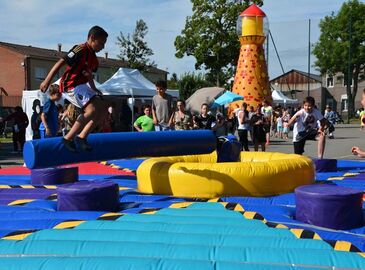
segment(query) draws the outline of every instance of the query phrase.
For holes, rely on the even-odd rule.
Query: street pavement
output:
[[[341,124],[336,126],[335,138],[329,140],[327,136],[325,151],[325,158],[344,159],[349,159],[358,160],[359,158],[351,154],[351,147],[356,146],[365,149],[365,131],[361,131],[358,125]],[[11,153],[12,149],[12,143],[0,143],[0,165],[2,168],[16,166],[22,166],[23,162],[22,153]],[[272,152],[293,153],[293,144],[291,138],[290,139],[286,141],[282,139],[271,138],[271,142],[267,149],[268,152]],[[317,142],[313,141],[307,141],[304,155],[311,157],[317,157]],[[252,145],[249,150],[253,151]],[[291,137],[292,133],[291,131],[289,136]]]

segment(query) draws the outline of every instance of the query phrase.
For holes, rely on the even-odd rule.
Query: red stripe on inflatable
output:
[[[132,176],[136,175],[132,172],[127,172],[113,168],[112,167],[95,162],[90,162],[88,163],[76,164],[72,166],[78,166],[79,168],[79,174],[82,175],[98,174],[115,175],[132,175]],[[0,169],[0,175],[29,175],[31,171],[27,168],[20,166],[16,167],[14,167],[4,168]]]

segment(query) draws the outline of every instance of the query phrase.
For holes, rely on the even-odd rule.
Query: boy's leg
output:
[[[317,154],[319,159],[323,159],[324,152],[325,148],[325,140],[326,138],[324,133],[321,133],[318,137],[318,147],[317,151],[318,150]]]
[[[292,143],[294,144],[294,153],[300,155],[302,155],[304,152],[305,140],[302,140],[300,141]]]
[[[107,108],[107,104],[105,101],[98,98],[95,98],[87,107],[92,104],[94,112],[89,120],[78,135],[81,139],[86,139],[88,135],[97,125],[103,121],[106,116]]]

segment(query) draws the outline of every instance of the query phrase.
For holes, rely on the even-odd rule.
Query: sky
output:
[[[154,51],[152,58],[160,69],[167,70],[170,74],[177,73],[179,77],[182,73],[194,71],[195,57],[186,57],[179,59],[175,57],[174,40],[184,27],[186,17],[192,15],[192,5],[190,0],[71,0],[64,1],[47,0],[0,0],[1,19],[0,36],[0,41],[51,49],[57,49],[57,44],[62,42],[62,49],[68,51],[73,45],[85,42],[87,33],[90,27],[94,25],[100,25],[110,34],[104,51],[98,54],[102,56],[108,51],[109,57],[116,58],[119,52],[119,47],[115,44],[121,30],[125,34],[132,33],[137,20],[142,19],[147,23],[148,31],[146,38],[149,47]],[[344,1],[334,0],[264,0],[264,6],[261,7],[268,17],[269,25],[285,72],[295,68],[307,72],[308,58],[308,20],[311,19],[311,43],[315,43],[318,39],[320,34],[318,24],[323,17],[339,10]],[[270,79],[283,74],[272,44],[270,42],[268,63]],[[312,67],[315,56],[311,56],[311,65]],[[310,68],[312,73],[317,73],[314,67]]]

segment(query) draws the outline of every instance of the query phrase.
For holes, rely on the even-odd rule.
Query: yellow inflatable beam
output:
[[[310,184],[314,183],[314,166],[310,158],[293,154],[253,152],[242,152],[240,162],[230,163],[216,163],[217,157],[215,151],[211,154],[184,156],[153,158],[144,161],[139,167],[137,171],[138,190],[144,193],[172,195],[182,197],[205,198],[213,198],[225,196],[270,196],[292,192],[298,186]]]

